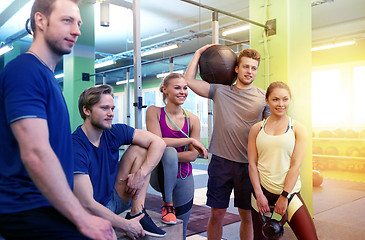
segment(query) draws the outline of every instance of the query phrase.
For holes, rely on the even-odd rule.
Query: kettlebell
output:
[[[284,232],[284,228],[283,227],[287,220],[287,213],[286,211],[284,215],[280,221],[273,219],[272,218],[274,211],[275,206],[270,206],[271,217],[270,215],[270,217],[263,215],[260,214],[261,218],[260,218],[263,224],[262,228],[262,232],[265,237],[270,240],[274,240],[279,239],[283,236]]]

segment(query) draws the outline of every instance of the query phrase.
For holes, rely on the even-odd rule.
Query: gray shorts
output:
[[[119,214],[130,208],[132,205],[132,199],[129,200],[129,202],[124,202],[120,197],[117,192],[115,188],[114,187],[113,192],[111,198],[111,200],[104,206],[116,214]]]

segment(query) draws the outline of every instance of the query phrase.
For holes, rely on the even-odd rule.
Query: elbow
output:
[[[190,75],[185,75],[185,79],[187,83],[188,87],[191,87],[191,79],[194,78]]]
[[[37,158],[36,154],[29,152],[25,152],[27,153],[21,153],[21,157],[22,161],[25,166],[36,166],[38,163],[38,159],[40,158]]]
[[[290,167],[289,171],[293,173],[291,174],[294,174],[298,176],[300,175],[300,165],[294,165]]]
[[[41,163],[42,159],[44,159],[45,154],[45,150],[41,148],[35,148],[27,150],[25,150],[21,151],[21,158],[23,163],[26,168],[34,168],[38,167]]]
[[[163,152],[166,148],[167,146],[166,142],[161,138],[158,140],[160,140],[159,143],[160,150]]]
[[[256,164],[253,163],[249,161],[249,165],[248,166],[249,172],[251,172],[257,170],[257,168]]]
[[[300,167],[299,167],[295,169],[295,175],[296,173],[299,177],[300,173]]]
[[[91,213],[95,212],[96,207],[99,203],[94,200],[92,196],[91,198],[87,196],[86,196],[78,191],[77,191],[78,189],[74,187],[74,192],[73,192],[75,196],[78,200],[83,208],[87,210],[90,214]]]
[[[95,209],[94,204],[92,201],[85,200],[79,199],[80,203],[89,213],[93,214],[95,212],[94,209]]]
[[[156,150],[160,152],[164,152],[166,148],[167,145],[166,144],[164,140],[156,135],[152,142],[150,144],[148,148],[147,146],[148,150],[151,146],[152,147]]]

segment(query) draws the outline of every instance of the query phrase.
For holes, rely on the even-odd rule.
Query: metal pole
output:
[[[128,67],[126,75],[127,83],[127,87],[126,85],[127,89],[127,124],[129,127],[130,123],[130,117],[131,119],[130,110],[130,70]]]
[[[171,56],[170,58],[169,61],[170,59],[169,66],[169,72],[172,73],[173,72],[174,64],[173,59]]]
[[[209,6],[198,3],[193,1],[187,0],[181,0],[181,1],[189,3],[206,9],[216,12],[224,14],[231,17],[239,19],[243,21],[248,22],[255,25],[262,27],[266,29],[268,29],[268,27],[267,26],[257,22],[253,21],[249,19],[243,18],[239,16],[232,14],[228,12],[223,11]]]
[[[103,85],[106,84],[106,73],[103,74],[102,83]]]
[[[218,12],[214,11],[213,13],[212,11],[212,44],[219,43],[219,27],[218,16]],[[213,101],[210,99],[208,99],[208,144],[210,144],[213,128]]]
[[[133,31],[134,53],[134,88],[135,98],[134,96],[135,102],[134,104],[135,108],[135,129],[142,129],[142,91],[141,68],[141,43],[140,15],[140,0],[133,0]]]
[[[185,53],[172,56],[160,58],[158,59],[146,61],[141,63],[141,65],[145,65],[162,61],[172,58],[183,57],[181,56],[191,55],[195,53],[193,52],[189,52]],[[115,72],[115,71],[127,69],[133,67],[133,65],[127,65],[125,66],[116,68],[103,71],[101,71],[95,74],[90,74],[90,76],[93,76],[97,74],[101,74],[106,73]]]

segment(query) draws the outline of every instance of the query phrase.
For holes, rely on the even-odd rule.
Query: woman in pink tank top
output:
[[[184,238],[185,240],[187,223],[189,219],[193,202],[194,190],[194,182],[192,174],[192,167],[191,162],[195,161],[199,153],[207,159],[208,153],[204,146],[200,141],[200,122],[197,116],[184,110],[181,105],[184,103],[188,95],[188,90],[187,83],[182,74],[172,73],[165,77],[161,84],[160,89],[163,95],[163,100],[166,105],[165,107],[150,106],[147,110],[146,115],[146,120],[147,130],[163,138],[167,146],[163,156],[159,164],[152,173],[150,183],[153,188],[162,193],[164,203],[162,207],[162,217],[161,221],[166,224],[176,224],[176,217],[184,221]]]

